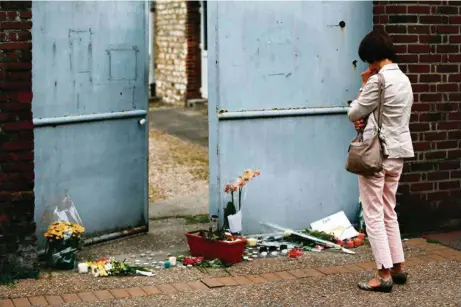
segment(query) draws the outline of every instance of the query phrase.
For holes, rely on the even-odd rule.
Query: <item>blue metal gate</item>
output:
[[[147,48],[147,1],[95,1],[51,2],[33,1],[33,112],[35,128],[35,193],[36,201],[35,218],[37,222],[39,238],[47,226],[40,221],[46,206],[60,199],[67,190],[74,202],[89,234],[94,235],[141,226],[147,227],[147,131],[146,114],[148,99],[147,85],[148,81]],[[38,245],[43,246],[43,238]]]
[[[359,2],[273,1],[262,2],[258,1],[218,1],[209,3],[208,21],[209,27],[209,99],[210,133],[210,212],[214,213],[224,204],[226,195],[222,191],[223,185],[247,168],[261,168],[261,177],[250,185],[243,211],[245,231],[251,233],[261,232],[260,221],[277,223],[294,228],[306,227],[312,222],[342,209],[352,219],[358,199],[356,178],[344,170],[345,156],[349,140],[354,136],[354,131],[346,116],[346,102],[355,98],[360,82],[360,73],[364,66],[358,58],[357,51],[360,40],[372,28],[372,1]]]

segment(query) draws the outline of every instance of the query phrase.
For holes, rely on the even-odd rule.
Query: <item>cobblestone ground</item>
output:
[[[150,127],[149,140],[149,201],[154,202],[180,196],[202,196],[207,197],[208,193],[208,150],[202,146],[180,139],[174,136]]]

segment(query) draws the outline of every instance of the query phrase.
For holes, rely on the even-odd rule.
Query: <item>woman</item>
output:
[[[393,284],[406,284],[408,274],[403,271],[404,255],[398,222],[395,210],[397,189],[404,163],[404,158],[410,158],[414,156],[412,142],[409,127],[409,123],[413,101],[413,93],[409,79],[399,68],[395,63],[396,57],[391,39],[384,31],[376,29],[364,37],[359,47],[359,57],[370,66],[362,74],[362,87],[359,91],[357,98],[352,102],[348,114],[357,131],[363,130],[363,136],[364,140],[370,139],[377,130],[376,126],[377,108],[379,101],[378,73],[382,75],[385,81],[384,102],[380,138],[382,142],[384,155],[383,170],[370,177],[359,176],[359,189],[367,232],[377,266],[378,272],[376,278],[358,284],[361,289],[370,291],[391,292]]]

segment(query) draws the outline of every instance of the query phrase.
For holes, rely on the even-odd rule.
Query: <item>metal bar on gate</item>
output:
[[[33,121],[35,127],[53,126],[60,125],[64,125],[77,123],[99,121],[110,120],[123,119],[130,118],[143,117],[147,115],[147,110],[131,110],[129,111],[102,113],[82,115],[75,115],[58,117],[44,118],[34,118]]]
[[[336,107],[322,107],[302,108],[284,109],[262,110],[235,111],[222,111],[218,113],[219,120],[245,119],[256,118],[288,117],[297,116],[327,115],[332,114],[347,114],[349,107],[341,106]]]

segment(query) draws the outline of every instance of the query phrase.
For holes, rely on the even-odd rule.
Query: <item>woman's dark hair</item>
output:
[[[361,60],[370,64],[376,61],[379,61],[384,59],[388,59],[394,62],[396,61],[396,54],[394,50],[394,46],[392,40],[385,31],[379,28],[375,28],[375,29],[364,37],[360,44],[358,52],[359,56]]]

